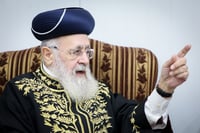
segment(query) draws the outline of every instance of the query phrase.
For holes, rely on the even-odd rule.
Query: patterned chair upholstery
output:
[[[95,50],[95,54],[93,58],[90,63],[91,70],[93,74],[97,79],[106,83],[110,86],[113,92],[119,93],[129,99],[135,99],[139,101],[142,100],[149,95],[154,88],[157,79],[158,65],[156,56],[149,50],[142,48],[128,47],[124,47],[116,45],[105,43],[101,41],[93,39],[90,39],[91,47]],[[7,82],[12,78],[18,75],[28,72],[36,70],[39,66],[41,61],[40,49],[39,45],[31,48],[22,50],[14,51],[6,51],[0,53],[0,94],[1,94]]]

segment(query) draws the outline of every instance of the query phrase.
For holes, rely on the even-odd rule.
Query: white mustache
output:
[[[78,65],[74,68],[75,73],[77,71],[86,71],[87,67],[85,65],[81,64],[80,64]]]

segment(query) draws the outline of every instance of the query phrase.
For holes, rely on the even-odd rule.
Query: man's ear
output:
[[[41,47],[41,52],[43,59],[44,62],[46,66],[48,66],[52,64],[53,63],[53,59],[54,57],[52,51],[52,49],[48,47]]]

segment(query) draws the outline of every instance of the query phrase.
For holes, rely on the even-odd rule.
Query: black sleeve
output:
[[[22,93],[10,82],[9,81],[4,90],[4,91],[0,97],[0,132],[3,133],[19,133],[17,132],[24,133],[30,133],[34,132],[33,125],[31,124],[32,122],[31,113],[32,111],[31,106],[24,98]]]
[[[144,111],[144,107],[146,100],[145,98],[145,100],[141,102],[137,102],[134,100],[128,100],[122,96],[117,94],[114,94],[112,98],[112,105],[115,117],[116,124],[117,130],[116,132],[125,133],[133,133],[137,132],[144,133],[172,133],[170,122],[169,120],[166,128],[162,130],[152,130],[152,129],[147,119]]]
[[[144,105],[145,101],[139,103],[133,100],[128,100],[122,96],[118,94],[113,94],[111,99],[112,103],[113,112],[115,120],[116,125],[116,129],[122,133],[129,133],[133,132],[140,131],[140,129],[151,129],[151,127],[149,124],[144,111]]]

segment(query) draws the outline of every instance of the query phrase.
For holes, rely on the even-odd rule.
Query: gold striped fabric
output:
[[[91,39],[91,45],[95,52],[96,53],[91,63],[91,69],[95,77],[101,81],[102,81],[108,84],[111,88],[113,92],[119,93],[129,99],[135,99],[139,101],[140,101],[147,97],[152,91],[154,89],[157,78],[158,70],[158,64],[156,56],[149,50],[142,48],[129,47],[125,47],[114,45]]]
[[[128,47],[124,47],[106,43],[96,40],[90,39],[91,46],[95,52],[94,57],[90,63],[91,70],[94,76],[99,80],[105,83],[110,86],[113,92],[119,93],[123,95],[129,99],[135,99],[139,101],[142,100],[149,95],[154,88],[157,78],[158,65],[156,56],[149,50],[142,48]],[[38,45],[37,47],[33,47],[28,49],[15,51],[9,51],[0,53],[0,94],[4,88],[6,83],[12,78],[18,75],[36,70],[39,66],[41,61],[40,49]]]
[[[27,72],[35,71],[39,66],[41,58],[40,51],[40,47],[38,46],[39,47],[35,47],[28,49],[16,51],[8,51],[0,53],[0,94],[1,94],[7,82],[14,77],[18,75],[23,74]]]

